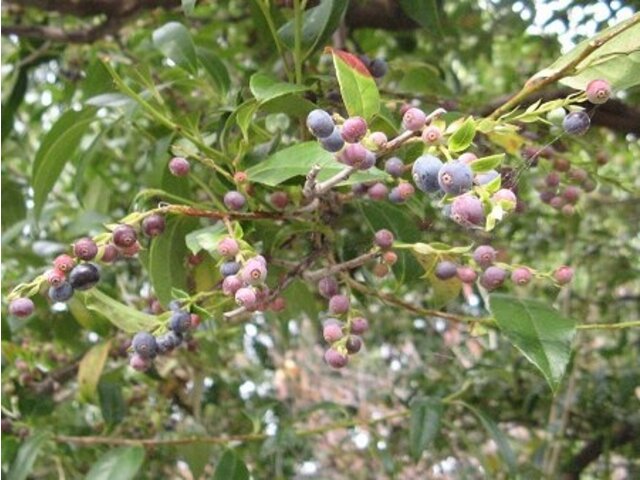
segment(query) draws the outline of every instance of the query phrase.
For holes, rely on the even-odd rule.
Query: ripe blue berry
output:
[[[356,116],[357,117],[352,117],[346,120],[342,126],[341,135],[344,141],[350,143],[356,143],[360,141],[366,135],[367,129],[367,124],[364,118]]]
[[[257,298],[253,288],[244,287],[237,290],[235,294],[235,299],[238,304],[245,307],[249,310],[253,308],[257,303]],[[233,277],[226,277],[229,278],[235,278]]]
[[[359,352],[362,346],[362,341],[359,337],[354,335],[350,335],[347,339],[345,346],[346,349],[349,354],[354,354]]]
[[[488,245],[482,245],[477,247],[474,251],[473,256],[474,261],[483,269],[485,269],[492,265],[496,258],[497,253],[495,249]]]
[[[404,163],[400,158],[396,157],[391,157],[385,161],[385,171],[390,175],[397,178],[402,176],[404,172]]]
[[[369,62],[367,66],[369,71],[374,78],[380,78],[387,74],[388,68],[388,64],[384,59],[380,58],[376,58]]]
[[[112,234],[112,238],[113,244],[120,248],[128,248],[132,246],[137,240],[137,234],[135,230],[129,225],[119,225],[113,230]]]
[[[482,203],[479,199],[472,195],[467,194],[456,197],[451,205],[451,218],[460,225],[466,227],[474,227],[481,226],[484,222],[485,218],[484,213],[484,209]]]
[[[324,359],[327,364],[333,368],[337,369],[345,367],[348,363],[348,356],[343,354],[332,348],[331,348],[326,351],[324,355]]]
[[[454,262],[448,261],[440,261],[436,266],[435,271],[435,275],[438,279],[443,280],[447,280],[452,278],[456,276],[458,267]]]
[[[168,307],[170,311],[178,311],[182,309],[180,301],[176,300],[173,300],[169,302]]]
[[[520,285],[526,285],[531,281],[532,277],[532,273],[528,268],[524,267],[520,267],[513,270],[511,275],[511,279],[515,284]]]
[[[369,329],[369,325],[367,319],[363,317],[356,317],[351,319],[351,333],[359,335],[363,334]]]
[[[506,271],[498,267],[490,266],[483,273],[480,279],[480,284],[485,288],[490,291],[495,289],[501,286],[505,280],[507,275]]]
[[[239,262],[233,261],[227,261],[229,262],[225,262],[220,265],[220,273],[225,277],[229,276],[230,275],[235,275],[240,270],[241,266]]]
[[[335,319],[329,319],[324,323],[323,328],[323,337],[327,343],[331,343],[335,342],[343,337],[342,327],[339,321]]]
[[[230,258],[234,257],[238,254],[239,250],[239,246],[236,240],[230,237],[225,237],[218,243],[217,247],[217,251],[221,256]]]
[[[174,312],[170,318],[169,323],[169,329],[179,334],[183,333],[188,330],[191,326],[191,317],[190,313],[185,311],[180,310]]]
[[[190,170],[190,164],[185,158],[179,157],[173,157],[169,162],[168,167],[172,175],[179,177],[183,177],[188,175]]]
[[[15,316],[19,318],[26,318],[30,316],[33,312],[35,307],[33,302],[30,298],[22,297],[16,299],[10,302],[9,309],[10,314]]]
[[[163,216],[159,214],[153,214],[144,218],[142,222],[142,230],[147,236],[152,237],[158,236],[162,234],[165,230],[166,224],[165,220]]]
[[[395,238],[392,232],[386,229],[381,229],[376,232],[374,236],[374,243],[379,247],[383,249],[388,249],[392,247]]]
[[[306,124],[310,132],[317,138],[327,138],[333,131],[335,126],[332,118],[326,111],[319,109],[315,109],[308,114]]]
[[[149,333],[145,332],[138,332],[133,338],[132,343],[132,347],[135,353],[140,357],[144,359],[147,359],[155,357],[157,352],[157,343],[155,337]]]
[[[341,314],[345,313],[349,310],[350,304],[349,298],[344,295],[339,294],[332,296],[329,300],[329,312],[333,314]]]
[[[93,259],[97,254],[98,248],[95,242],[91,238],[85,237],[76,241],[73,246],[73,250],[75,255],[82,260],[88,261]]]
[[[244,206],[246,202],[245,198],[240,192],[236,191],[229,191],[224,195],[223,200],[224,204],[231,210],[235,210],[236,211],[241,210]]]
[[[244,282],[248,284],[255,285],[262,283],[266,278],[267,274],[267,270],[264,263],[260,261],[255,258],[252,258],[246,262],[243,268],[242,267],[241,277]]]
[[[426,116],[424,112],[418,108],[412,107],[405,112],[403,116],[402,123],[403,127],[407,130],[416,131],[421,130],[425,126],[426,120]]]
[[[593,104],[601,104],[606,102],[610,98],[611,94],[611,86],[608,81],[599,79],[591,81],[587,86],[585,90],[588,100]]]
[[[580,136],[587,132],[590,126],[590,117],[586,112],[582,111],[576,111],[570,113],[564,118],[563,123],[563,128],[568,134]]]
[[[100,273],[98,268],[94,264],[88,263],[84,263],[78,265],[72,269],[69,275],[68,280],[74,290],[79,290],[81,291],[90,289],[98,283],[100,279]]]
[[[59,285],[50,287],[48,291],[48,295],[50,299],[54,302],[65,302],[73,296],[74,290],[70,283],[65,281]]]
[[[339,287],[338,283],[334,277],[323,277],[318,283],[318,290],[320,294],[324,297],[328,299],[339,293]]]
[[[323,148],[331,153],[335,153],[340,151],[344,147],[345,143],[343,137],[339,128],[335,127],[333,131],[330,135],[325,138],[320,138],[320,143]]]
[[[378,182],[368,188],[367,192],[368,196],[373,200],[383,200],[387,197],[388,193],[388,188],[382,182]]]
[[[432,155],[426,154],[417,158],[413,165],[412,172],[412,177],[415,184],[418,189],[425,192],[435,192],[441,189],[438,180],[438,173],[444,164],[436,157]]]
[[[442,190],[450,194],[459,195],[467,191],[472,187],[473,179],[473,173],[469,166],[461,162],[452,161],[443,165],[438,174],[438,182]]]
[[[156,339],[158,349],[158,353],[165,354],[171,351],[176,348],[181,344],[183,339],[182,335],[178,334],[173,331],[169,331]]]

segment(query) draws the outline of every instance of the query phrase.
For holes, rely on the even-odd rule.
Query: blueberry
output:
[[[349,166],[358,167],[365,161],[369,152],[365,147],[358,143],[353,143],[355,144],[350,144],[345,148],[340,156],[341,162]]]
[[[123,248],[127,248],[132,246],[137,240],[137,234],[134,228],[129,225],[119,225],[113,230],[112,235],[112,240],[114,244],[118,247]]]
[[[480,226],[485,222],[484,209],[482,203],[479,199],[469,194],[456,197],[451,205],[451,218],[457,223],[465,227],[475,227]]]
[[[74,253],[79,259],[88,261],[91,260],[96,256],[98,252],[98,248],[95,242],[91,238],[85,237],[76,241],[73,246]]]
[[[30,316],[33,312],[35,307],[33,302],[30,298],[22,297],[16,299],[10,302],[9,309],[10,314],[15,316],[19,318],[26,318]]]
[[[393,187],[395,188],[392,188],[388,195],[388,200],[393,203],[398,204],[402,203],[405,201],[400,194],[400,193],[397,187]]]
[[[189,174],[190,168],[190,164],[185,158],[179,157],[173,157],[169,162],[168,167],[172,175],[179,177],[183,177]]]
[[[554,278],[558,284],[563,285],[568,283],[572,280],[573,274],[573,268],[566,266],[562,266],[558,268],[552,273]]]
[[[240,276],[243,281],[248,284],[255,285],[262,283],[265,279],[267,275],[267,270],[264,264],[255,258],[252,258],[246,262],[242,269],[241,275]]]
[[[74,290],[71,284],[66,281],[58,285],[50,287],[48,291],[48,295],[50,299],[54,302],[65,302],[73,296]]]
[[[253,288],[244,287],[237,290],[235,294],[235,299],[238,304],[245,307],[249,310],[255,307],[257,303],[257,298]],[[226,278],[234,278],[233,276]]]
[[[334,277],[323,277],[318,283],[318,290],[320,294],[324,297],[328,299],[332,297],[338,293],[339,289],[338,283]]]
[[[306,124],[311,133],[318,138],[325,138],[332,134],[335,126],[334,122],[330,115],[325,111],[320,109],[315,109],[308,114]]]
[[[230,258],[234,257],[238,254],[239,250],[239,246],[236,240],[230,237],[225,237],[218,243],[217,247],[217,251],[221,256]]]
[[[570,113],[564,118],[563,123],[563,127],[565,131],[569,134],[574,135],[582,135],[587,132],[590,126],[590,118],[588,114],[583,111],[576,111]]]
[[[424,112],[418,108],[412,107],[407,110],[403,115],[402,124],[406,130],[417,131],[421,129],[425,126],[426,120],[426,116]]]
[[[149,369],[151,365],[151,363],[148,358],[145,358],[140,355],[136,353],[131,356],[129,363],[130,366],[137,371],[145,371]]]
[[[386,229],[381,229],[376,232],[374,236],[374,243],[379,247],[385,249],[391,248],[395,239],[395,238],[392,232]]]
[[[360,335],[364,333],[368,330],[369,326],[367,318],[361,317],[356,317],[351,319],[351,333],[355,334]]]
[[[346,350],[350,354],[354,354],[359,352],[362,346],[362,341],[358,336],[350,335],[347,339],[345,345]]]
[[[495,170],[490,170],[484,173],[475,174],[474,183],[478,185],[484,185],[488,184],[495,179],[501,175]]]
[[[402,176],[404,172],[404,163],[400,158],[396,157],[391,157],[385,161],[384,167],[386,172],[390,175],[397,178]]]
[[[289,198],[286,192],[282,191],[276,191],[271,194],[269,198],[270,202],[275,208],[283,210],[287,206],[289,202]]]
[[[412,172],[412,177],[415,184],[418,189],[425,192],[435,192],[441,189],[438,180],[438,173],[443,166],[443,163],[436,157],[432,155],[426,154],[417,158],[413,165]]]
[[[473,181],[473,173],[469,166],[459,161],[453,161],[445,163],[438,173],[438,182],[440,187],[444,192],[455,195],[459,195],[467,191],[472,187]]]
[[[454,262],[448,261],[441,261],[436,265],[435,270],[435,275],[438,279],[443,280],[447,280],[452,278],[456,276],[458,267]]]
[[[343,337],[342,327],[339,321],[335,319],[329,319],[324,323],[323,328],[323,337],[327,343],[331,343],[335,342]]]
[[[224,195],[223,200],[225,206],[231,210],[236,210],[234,211],[240,210],[245,206],[246,200],[244,196],[240,192],[236,191],[229,191]]]
[[[180,310],[181,311],[174,311],[169,321],[169,329],[179,334],[183,333],[189,329],[191,325],[191,316],[189,312],[184,311]]]
[[[72,287],[76,290],[81,290],[81,291],[90,289],[98,283],[100,279],[100,273],[98,268],[94,264],[88,263],[84,263],[78,265],[71,270],[68,280]]]
[[[437,144],[441,141],[442,137],[442,131],[438,127],[434,126],[428,126],[423,130],[422,135],[422,139],[425,143],[429,145],[433,145]]]
[[[54,268],[66,273],[70,271],[76,264],[75,260],[70,256],[66,254],[62,254],[57,257],[56,258],[53,263],[54,264]]]
[[[506,271],[498,267],[490,266],[483,273],[480,279],[480,284],[485,288],[490,291],[495,289],[501,286],[504,282],[507,274]]]
[[[181,305],[180,301],[176,300],[173,300],[169,302],[168,307],[170,311],[177,311],[181,310]]]
[[[237,275],[232,275],[224,278],[222,285],[222,289],[224,294],[228,296],[235,295],[236,292],[242,287],[243,283]]]
[[[388,68],[388,64],[384,59],[380,58],[374,58],[368,65],[368,69],[371,74],[374,78],[380,78],[387,74]]]
[[[488,245],[481,245],[476,248],[473,253],[473,258],[476,263],[483,269],[485,269],[492,265],[496,258],[497,253],[495,249]]]
[[[376,157],[374,153],[370,151],[367,150],[367,152],[365,156],[365,159],[356,167],[360,170],[367,170],[374,166],[376,161]]]
[[[220,273],[225,277],[229,276],[230,275],[235,275],[240,270],[241,266],[239,262],[231,261],[227,261],[229,262],[225,262],[220,265]]]
[[[162,234],[165,230],[166,224],[165,220],[163,216],[159,214],[153,214],[144,218],[141,226],[143,231],[147,236],[152,237],[158,236]]]
[[[132,343],[132,347],[135,353],[142,358],[147,359],[155,357],[157,352],[157,343],[155,337],[149,333],[145,332],[138,332],[133,338]]]
[[[329,312],[333,314],[341,314],[345,313],[349,310],[350,304],[349,298],[344,295],[339,294],[332,296],[329,300]]]
[[[477,273],[470,267],[459,267],[457,270],[457,275],[460,280],[464,283],[469,284],[474,283],[477,278]]]
[[[176,333],[173,331],[169,331],[161,336],[157,338],[156,343],[157,343],[158,353],[165,354],[171,351],[180,345],[183,339],[181,335]]]
[[[348,363],[348,356],[343,354],[332,348],[331,348],[326,351],[324,356],[325,362],[333,368],[339,369],[345,367]]]
[[[388,188],[382,182],[378,182],[368,188],[367,193],[369,197],[373,200],[383,200],[387,197],[388,193]]]
[[[611,86],[608,81],[599,79],[591,81],[587,86],[585,90],[588,100],[593,104],[601,104],[606,102],[610,97],[612,92],[611,90]]]
[[[326,150],[332,153],[338,152],[345,146],[345,142],[339,128],[335,127],[333,131],[330,135],[325,138],[321,138],[320,141],[321,146]]]
[[[511,279],[515,284],[520,285],[526,285],[531,281],[532,277],[531,271],[525,267],[519,267],[512,271]]]
[[[366,135],[367,129],[367,124],[364,118],[356,116],[347,119],[343,124],[341,130],[341,135],[344,141],[350,143],[356,143],[360,141]]]

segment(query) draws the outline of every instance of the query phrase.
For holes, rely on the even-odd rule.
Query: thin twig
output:
[[[336,264],[314,271],[304,273],[303,276],[306,281],[312,282],[316,282],[325,277],[341,272],[354,269],[363,265],[381,255],[380,250],[374,250],[344,262]]]

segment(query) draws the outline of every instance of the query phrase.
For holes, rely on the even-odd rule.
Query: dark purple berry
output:
[[[563,123],[563,127],[565,131],[569,134],[574,135],[582,135],[587,132],[590,126],[590,117],[586,112],[582,111],[576,111],[570,113],[564,118]]]
[[[473,172],[469,166],[459,161],[452,161],[443,165],[438,174],[438,182],[440,187],[444,192],[455,195],[459,195],[467,191],[472,187],[473,181]]]
[[[332,348],[329,348],[325,353],[324,358],[326,363],[333,368],[337,369],[345,367],[348,363],[348,356],[343,354]]]
[[[185,158],[179,157],[173,157],[169,162],[168,166],[171,173],[175,176],[179,177],[183,177],[188,175],[190,170],[190,164]]]
[[[15,316],[19,318],[26,318],[30,316],[33,312],[35,307],[33,302],[30,298],[22,297],[16,299],[10,302],[9,309],[10,314]]]
[[[236,191],[229,191],[224,195],[223,200],[224,204],[231,210],[236,210],[234,211],[240,210],[245,206],[246,200],[244,196],[240,192]]]
[[[367,130],[367,124],[363,117],[356,116],[347,119],[343,124],[341,130],[341,135],[344,141],[350,143],[356,143],[363,139],[366,134]]]
[[[132,347],[135,353],[143,359],[147,359],[155,357],[157,352],[157,344],[156,340],[154,336],[147,332],[138,332],[133,338],[132,343]]]
[[[320,294],[324,297],[328,299],[338,294],[339,288],[338,283],[334,277],[325,277],[320,279],[318,283],[318,290]]]
[[[579,200],[581,192],[580,188],[579,188],[575,186],[567,186],[562,195],[566,201],[570,203],[571,204],[575,204]]]
[[[176,348],[182,343],[183,337],[179,334],[173,331],[169,331],[156,339],[158,349],[158,353],[165,354],[171,351]]]
[[[387,74],[388,68],[388,64],[384,59],[380,58],[374,58],[367,66],[369,71],[374,78],[380,78]]]
[[[454,262],[448,261],[442,261],[437,264],[434,272],[436,277],[441,280],[447,280],[452,278],[456,276],[458,267]]]
[[[332,134],[335,126],[334,122],[330,115],[326,111],[319,109],[315,109],[308,114],[306,124],[310,132],[317,138],[325,138]]]
[[[396,157],[391,157],[385,161],[384,167],[386,172],[390,175],[397,178],[402,176],[404,172],[404,163],[400,158]]]
[[[110,243],[108,243],[102,247],[102,253],[99,257],[99,260],[104,263],[111,263],[117,259],[120,253],[116,246]]]
[[[333,314],[341,314],[345,313],[349,310],[350,304],[349,298],[347,296],[340,294],[332,296],[329,300],[329,312]]]
[[[85,237],[76,241],[73,246],[74,254],[82,260],[88,261],[93,259],[97,254],[98,248],[95,242],[91,238]]]
[[[493,247],[486,245],[482,245],[477,247],[474,251],[473,256],[474,261],[483,269],[485,269],[492,265],[495,261],[497,252]]]
[[[98,283],[100,279],[100,273],[98,268],[94,264],[88,263],[84,263],[78,265],[72,269],[69,275],[68,280],[74,290],[79,290],[81,291],[90,289]]]
[[[351,328],[350,332],[354,334],[360,335],[364,334],[368,330],[369,326],[367,319],[363,317],[356,317],[351,319]]]
[[[50,299],[54,302],[65,302],[73,296],[74,290],[70,283],[65,281],[59,285],[50,287],[48,291],[48,295]]]
[[[485,288],[490,291],[495,289],[501,286],[504,282],[507,276],[507,272],[501,268],[493,266],[489,266],[483,273],[480,279],[480,284]]]
[[[392,247],[395,238],[392,232],[386,229],[381,229],[376,232],[374,236],[374,243],[379,247],[384,249],[388,249]]]
[[[164,231],[166,226],[165,220],[163,216],[159,214],[153,214],[144,218],[142,222],[142,230],[144,234],[150,237],[160,236]]]
[[[321,146],[326,150],[332,153],[336,153],[340,151],[344,147],[345,143],[343,137],[339,128],[335,127],[332,133],[328,137],[319,139]]]
[[[350,335],[347,339],[345,345],[346,350],[350,354],[354,354],[358,353],[361,349],[362,345],[362,341],[358,336]]]
[[[189,312],[184,311],[180,310],[181,311],[175,311],[170,318],[169,323],[169,329],[176,333],[180,334],[186,332],[191,326],[191,316]]]
[[[232,275],[234,275],[240,271],[241,266],[239,262],[233,261],[229,261],[221,264],[220,267],[220,273],[225,277]]]
[[[112,240],[115,245],[120,248],[128,248],[135,244],[137,240],[137,234],[134,228],[129,225],[118,225],[112,233]]]
[[[438,180],[438,174],[443,165],[443,163],[436,157],[432,155],[426,154],[417,158],[412,167],[412,177],[415,184],[418,189],[425,192],[435,192],[441,189]]]
[[[560,176],[558,172],[553,171],[548,174],[545,178],[545,182],[548,187],[557,187],[560,183]]]

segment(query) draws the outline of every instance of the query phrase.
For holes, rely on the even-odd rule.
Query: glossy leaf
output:
[[[259,72],[251,76],[250,81],[250,89],[255,98],[262,103],[269,101],[282,96],[294,93],[300,93],[308,90],[308,87],[285,82],[281,82],[263,73]]]
[[[479,158],[468,164],[474,173],[482,173],[487,172],[498,167],[503,161],[506,155],[502,153],[500,154],[492,155],[484,157]]]
[[[250,168],[246,172],[250,181],[271,186],[276,186],[287,180],[299,176],[305,176],[313,165],[318,164],[323,167],[318,177],[319,181],[325,180],[342,170],[344,166],[336,161],[332,154],[323,149],[318,142],[312,141],[291,146],[277,152],[258,164]],[[358,172],[339,185],[349,185],[360,182],[388,178],[387,174],[375,168],[373,168],[366,172]]]
[[[0,219],[3,232],[12,225],[25,218],[26,214],[26,208],[25,201],[21,186],[16,182],[11,179],[9,175],[3,173],[1,181],[1,198],[2,212]]]
[[[201,47],[196,47],[196,53],[200,63],[211,78],[217,89],[221,94],[225,95],[229,90],[231,82],[227,68],[223,62],[217,56],[214,51]]]
[[[13,480],[25,480],[30,474],[34,464],[42,448],[49,436],[48,432],[33,432],[22,445],[21,445],[8,473],[7,478]]]
[[[129,333],[135,333],[141,331],[151,331],[160,325],[159,320],[154,316],[146,314],[135,308],[130,307],[123,304],[103,293],[95,287],[85,292],[76,292],[74,296],[80,297],[88,309],[106,319],[122,331]]]
[[[188,252],[185,237],[196,225],[197,221],[191,218],[173,218],[168,221],[165,232],[160,236],[154,239],[149,250],[149,276],[156,295],[161,303],[165,308],[172,299],[171,292],[172,288],[187,289],[186,275],[187,275],[185,262]]]
[[[443,410],[443,405],[440,399],[425,397],[413,400],[409,408],[411,409],[409,436],[410,449],[411,455],[414,461],[418,461],[423,452],[439,433],[440,421]]]
[[[104,376],[97,388],[100,407],[102,416],[107,425],[114,426],[118,424],[124,419],[126,412],[126,406],[122,392],[122,383],[119,381],[104,380]]]
[[[329,40],[334,31],[338,28],[339,24],[343,17],[349,3],[347,0],[322,0],[317,6],[308,9],[304,12],[301,43],[306,53],[305,57],[309,55],[319,48],[323,47]],[[278,30],[278,35],[285,45],[291,49],[294,49],[294,20],[290,20]]]
[[[186,235],[185,239],[187,247],[193,255],[203,250],[213,254],[216,252],[218,243],[224,237],[229,235],[223,222],[219,222],[214,225],[193,231]]]
[[[232,450],[227,450],[218,463],[212,480],[249,480],[250,474],[246,466],[240,457]]]
[[[347,111],[350,116],[362,116],[365,120],[369,120],[380,110],[380,97],[376,83],[364,64],[354,55],[344,51],[333,49],[328,49],[332,55],[338,81],[342,98]]]
[[[111,345],[111,341],[106,341],[95,345],[86,353],[80,362],[77,375],[78,383],[78,397],[82,400],[89,402],[94,400],[97,387],[108,356]]]
[[[192,74],[197,74],[198,62],[195,47],[191,35],[186,27],[178,22],[170,22],[152,32],[153,43],[163,54],[177,65]]]
[[[449,150],[453,152],[465,151],[472,143],[475,135],[475,123],[472,117],[470,117],[465,120],[449,138],[448,145]]]
[[[400,4],[404,12],[423,27],[427,32],[438,35],[442,34],[438,4],[437,0],[400,0]]]
[[[501,331],[522,354],[541,371],[553,391],[557,391],[571,356],[571,345],[576,329],[575,321],[565,317],[547,303],[536,300],[518,298],[503,294],[493,294],[490,298],[491,311],[495,318]]]
[[[143,464],[145,456],[144,448],[140,446],[132,446],[130,447],[122,447],[110,450],[101,457],[98,460],[92,467],[87,475],[86,480],[111,480],[115,479],[122,480],[131,480],[135,478]]]
[[[32,172],[32,185],[34,192],[34,217],[38,220],[46,200],[68,161],[72,158],[95,115],[95,109],[88,108],[80,111],[69,110],[62,115],[44,137],[36,154]]]

